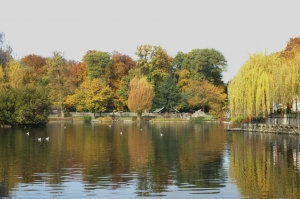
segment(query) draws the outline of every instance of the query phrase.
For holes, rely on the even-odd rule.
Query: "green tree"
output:
[[[49,114],[49,109],[51,104],[48,95],[48,91],[43,87],[38,87],[29,84],[17,89],[14,91],[15,95],[15,116],[14,116],[16,124],[30,124],[35,125],[43,123],[45,123]]]
[[[141,117],[142,113],[145,111],[149,111],[151,108],[153,100],[154,94],[153,88],[152,87],[148,82],[146,78],[140,78],[134,77],[130,82],[130,84],[128,96],[128,106],[131,111],[136,112],[139,117]]]
[[[14,118],[15,106],[15,97],[11,89],[0,88],[0,123],[3,124],[13,124],[15,120]]]
[[[90,79],[99,78],[105,78],[105,72],[106,68],[112,63],[112,61],[109,53],[105,52],[97,51],[88,51],[85,56],[84,54],[83,60],[87,66],[88,76]]]
[[[136,54],[138,57],[137,63],[138,69],[141,75],[147,77],[149,83],[154,86],[154,92],[157,93],[157,89],[159,85],[167,75],[171,74],[172,57],[167,54],[166,50],[159,46],[143,45],[142,45],[138,47],[137,48]]]
[[[69,89],[69,83],[67,78],[68,66],[66,61],[62,54],[58,53],[59,52],[54,52],[52,57],[48,58],[46,61],[47,78],[48,80],[49,96],[51,100],[52,103],[60,108],[61,113],[61,117],[64,117],[63,108],[63,104],[64,98],[68,95]]]
[[[27,84],[29,85],[24,85],[20,87],[16,87],[6,90],[2,88],[0,91],[0,122],[4,124],[24,124],[37,125],[46,122],[49,114],[50,101],[49,99],[47,90],[41,87],[37,87],[31,84]]]
[[[186,54],[179,52],[174,59],[173,66],[175,71],[185,70],[189,70],[191,74],[191,78],[194,79],[200,80],[204,78],[210,82],[214,84],[219,86],[225,84],[222,80],[222,72],[226,71],[227,67],[227,62],[223,54],[218,51],[214,49],[195,49],[190,52]]]
[[[156,108],[160,107],[164,107],[168,110],[170,110],[173,108],[174,108],[180,103],[181,97],[180,91],[176,84],[176,83],[173,78],[169,75],[168,75],[165,79],[160,86],[158,90],[158,96],[155,96],[154,102],[157,107]]]

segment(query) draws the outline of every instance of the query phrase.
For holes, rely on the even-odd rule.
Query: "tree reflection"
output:
[[[235,179],[238,186],[239,186],[241,193],[244,197],[250,196],[254,198],[300,198],[299,181],[299,176],[297,164],[299,160],[298,155],[299,138],[295,136],[245,132],[243,133],[229,133],[230,149],[230,173],[231,177]]]
[[[0,143],[0,183],[1,195],[5,197],[19,183],[31,183],[43,181],[51,186],[74,180],[80,180],[89,186],[84,187],[90,191],[99,187],[117,189],[127,184],[135,184],[137,196],[151,196],[151,194],[166,191],[171,184],[180,187],[184,184],[191,184],[196,187],[203,188],[219,188],[224,186],[225,175],[222,171],[224,146],[226,135],[222,126],[218,124],[160,123],[155,124],[145,123],[116,124],[111,126],[104,124],[60,124],[49,124],[47,128],[31,129],[28,137],[23,129],[2,129]],[[38,142],[37,137],[50,137],[49,142],[45,140]]]

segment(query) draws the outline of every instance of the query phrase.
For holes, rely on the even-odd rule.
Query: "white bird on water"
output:
[[[163,136],[162,132],[160,135],[161,136]]]
[[[48,141],[49,141],[49,137],[48,137],[46,138],[44,139]]]
[[[122,135],[122,132],[119,133]]]
[[[27,132],[26,135],[29,135],[29,132]]]
[[[41,138],[38,138],[39,143],[41,140]]]

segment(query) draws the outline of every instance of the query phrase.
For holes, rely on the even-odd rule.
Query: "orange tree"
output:
[[[186,90],[187,96],[187,100],[190,106],[195,107],[201,107],[203,110],[205,106],[209,108],[209,113],[213,115],[216,118],[221,118],[224,114],[224,107],[226,96],[224,92],[224,88],[220,87],[218,87],[212,84],[205,79],[201,80],[189,80],[189,85]]]

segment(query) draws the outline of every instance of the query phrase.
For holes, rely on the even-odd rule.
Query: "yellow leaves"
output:
[[[65,104],[69,106],[74,106],[75,104],[77,111],[81,111],[85,110],[101,112],[105,111],[108,104],[108,102],[112,95],[112,91],[111,90],[105,83],[98,79],[86,79],[80,86],[79,88],[75,90],[75,94],[67,97],[65,101]]]
[[[130,81],[130,84],[128,98],[128,108],[132,111],[137,113],[140,114],[145,110],[149,111],[152,105],[152,101],[154,96],[154,92],[152,86],[150,85],[145,77],[143,77],[139,79],[136,77]]]
[[[4,82],[4,72],[1,65],[0,66],[0,81],[1,83]]]
[[[19,87],[23,86],[23,82],[24,78],[28,78],[29,77],[25,77],[25,75],[24,71],[21,67],[20,62],[14,59],[10,60],[9,64],[6,68],[6,71],[2,71],[6,73],[7,77],[6,81],[9,82],[11,88],[21,88]]]
[[[75,106],[76,101],[75,96],[76,95],[70,95],[68,96],[67,96],[65,101],[64,104],[69,108]]]
[[[223,92],[223,88],[220,88],[208,82],[207,80],[203,79],[202,81],[194,80],[190,80],[188,85],[186,91],[189,95],[188,102],[191,106],[197,107],[202,106],[200,107],[209,106],[210,110],[210,113],[216,117],[217,118],[219,118],[223,116],[223,105],[225,101],[227,95]]]
[[[186,86],[187,87],[190,76],[190,71],[186,69],[182,69],[184,70],[179,70],[175,72],[175,75],[179,76],[178,80],[178,84],[177,84],[179,88],[181,91],[186,90]]]
[[[288,62],[284,59],[280,58],[280,53],[269,55],[258,53],[257,54],[251,55],[242,67],[239,72],[232,81],[228,84],[228,94],[232,119],[239,116],[257,115],[261,113],[265,116],[270,110],[271,102],[276,104],[280,103],[285,104],[290,103],[296,94],[297,87],[299,86],[299,71],[300,63],[292,62]]]

